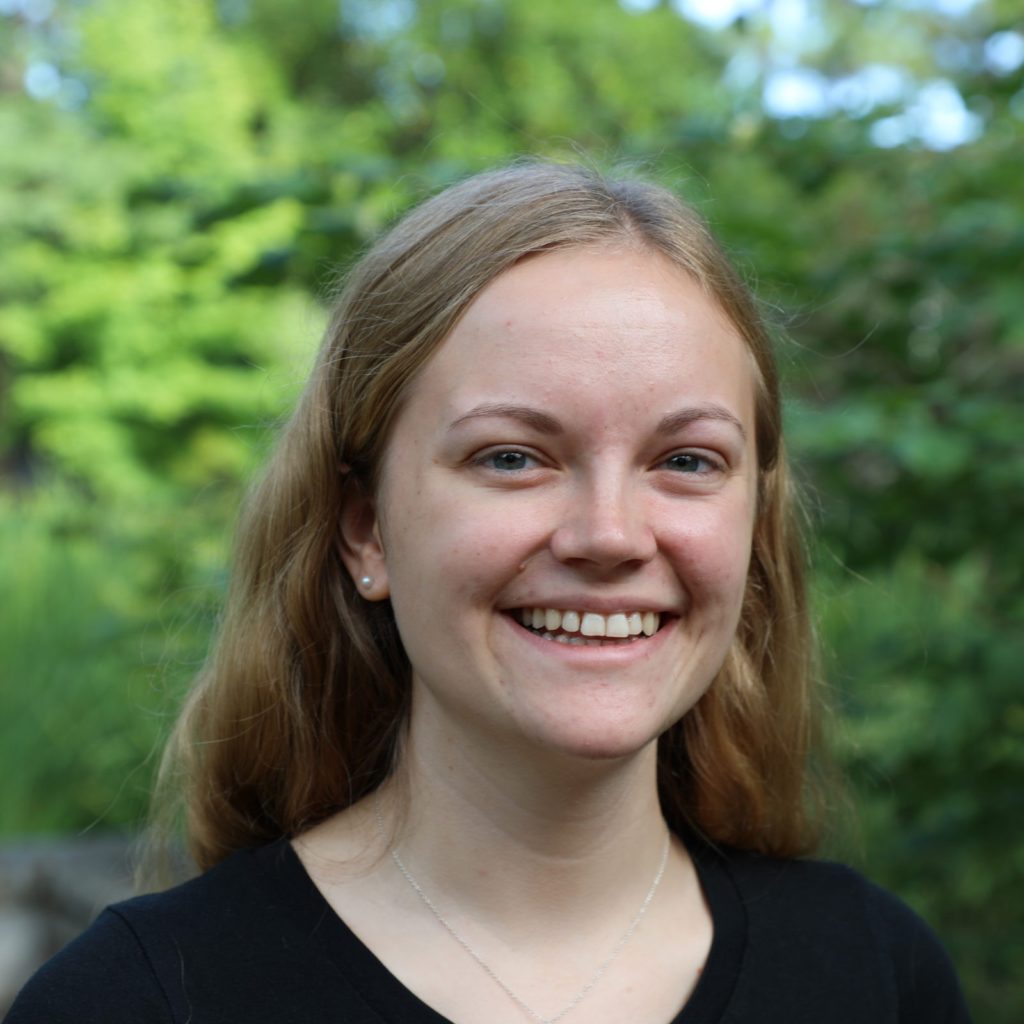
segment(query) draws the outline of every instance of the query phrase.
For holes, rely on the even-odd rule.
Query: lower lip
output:
[[[524,639],[534,648],[545,655],[576,663],[594,663],[604,665],[625,663],[644,659],[660,648],[679,620],[673,617],[662,623],[658,631],[650,637],[641,635],[641,639],[631,642],[589,646],[562,643],[546,639],[521,625],[508,613],[503,617],[517,637]]]

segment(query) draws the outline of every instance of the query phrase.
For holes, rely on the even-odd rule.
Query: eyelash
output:
[[[682,459],[690,460],[697,463],[703,463],[706,468],[691,471],[678,468],[674,470],[682,475],[705,475],[719,471],[723,468],[721,462],[705,454],[700,454],[692,452],[678,452],[666,457],[659,465],[669,468],[673,460]]]
[[[504,475],[512,475],[539,467],[539,459],[531,453],[516,447],[507,447],[484,452],[473,459],[473,464]],[[658,465],[681,475],[702,476],[721,471],[722,466],[720,461],[707,455],[690,452],[677,452],[664,458]],[[497,460],[508,456],[519,457],[525,464],[513,467],[497,465]],[[690,469],[672,465],[673,460],[688,460],[687,466],[703,464],[704,468]]]
[[[525,466],[513,468],[497,466],[494,461],[503,456],[519,456],[535,464],[539,464],[537,457],[522,449],[510,447],[488,451],[476,457],[473,461],[475,465],[503,474],[509,475],[529,469],[536,466]]]

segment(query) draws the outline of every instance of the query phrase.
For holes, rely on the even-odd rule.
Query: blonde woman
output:
[[[228,607],[215,649],[186,706],[165,760],[163,787],[182,791],[189,844],[202,874],[181,887],[116,906],[28,984],[9,1021],[216,1022],[683,1024],[858,1024],[967,1022],[957,981],[933,933],[903,905],[846,868],[802,859],[815,847],[807,764],[816,730],[812,651],[771,347],[753,301],[698,217],[663,189],[637,181],[609,181],[577,168],[524,163],[468,180],[419,207],[382,239],[348,277],[308,388],[243,516]]]

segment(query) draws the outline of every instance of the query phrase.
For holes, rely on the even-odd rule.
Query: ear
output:
[[[368,600],[383,600],[389,596],[387,565],[374,501],[359,483],[349,478],[344,485],[344,495],[340,519],[340,554],[352,578],[358,593]],[[364,583],[367,578],[372,582]]]

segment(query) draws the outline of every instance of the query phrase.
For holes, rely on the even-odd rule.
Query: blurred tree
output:
[[[81,41],[59,72],[88,87],[89,99],[79,110],[64,110],[7,93],[0,104],[5,147],[0,171],[6,184],[0,214],[0,351],[4,359],[7,408],[0,441],[23,475],[49,468],[71,476],[103,499],[164,495],[243,475],[252,465],[251,447],[236,428],[258,424],[284,408],[287,389],[267,387],[266,372],[294,353],[308,301],[280,266],[304,220],[301,202],[285,189],[248,199],[254,178],[279,174],[282,164],[259,130],[261,111],[280,101],[273,66],[253,49],[223,39],[205,3],[188,1],[160,4],[96,3],[75,14],[73,26]]]
[[[862,808],[864,857],[873,876],[913,898],[952,944],[980,1019],[1009,1023],[1024,1012],[1013,974],[1024,953],[1024,927],[1015,890],[1024,859],[1019,829],[1024,709],[1019,693],[1021,392],[1024,369],[1024,202],[1017,153],[1024,114],[1024,26],[1016,0],[731,2],[441,0],[88,0],[0,2],[0,517],[0,562],[18,560],[17,606],[0,638],[4,663],[22,684],[0,699],[0,746],[18,766],[2,773],[6,829],[138,821],[149,769],[121,792],[163,727],[133,710],[161,706],[150,679],[162,648],[169,690],[178,690],[201,656],[223,578],[225,520],[259,459],[269,427],[289,408],[324,316],[318,302],[338,268],[409,204],[457,177],[522,152],[641,167],[697,203],[759,286],[778,333],[788,385],[790,438],[812,499],[821,611],[840,726],[837,744]],[[24,742],[26,720],[49,742]]]

